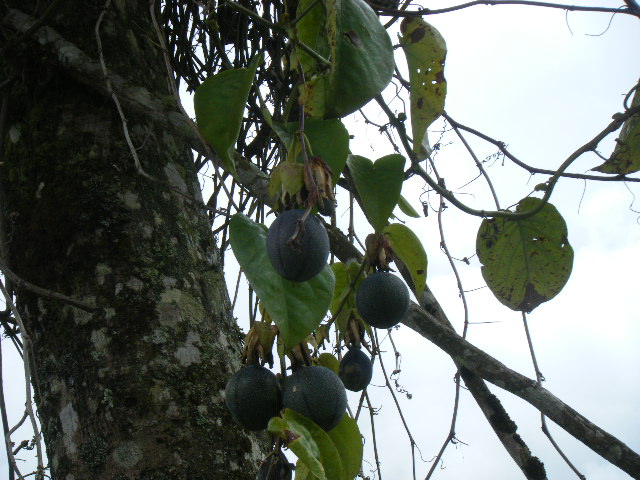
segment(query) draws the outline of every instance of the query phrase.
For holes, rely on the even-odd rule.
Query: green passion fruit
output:
[[[343,384],[339,377],[331,370],[325,367],[317,366],[299,367],[291,376],[286,378],[283,388],[283,407],[296,411],[314,422],[327,432],[338,425],[342,419],[346,410],[347,403],[346,392]]]
[[[256,480],[291,480],[292,478],[293,465],[289,463],[285,456],[282,452],[275,452],[266,458],[261,465],[256,477]]]
[[[236,372],[228,381],[225,391],[225,400],[227,407],[235,421],[248,430],[256,431],[265,429],[270,418],[277,416],[279,411],[280,389],[277,379],[273,372],[258,365],[249,365]]]
[[[393,274],[386,272],[376,272],[364,279],[361,283],[356,293],[356,304],[358,312],[365,321],[370,325],[377,328],[389,328],[399,323],[406,314],[410,305],[410,301],[408,289],[402,280]]]
[[[321,272],[326,264],[329,253],[329,239],[326,231],[320,220],[313,215],[309,215],[303,223],[303,228],[292,245],[290,241],[296,231],[299,221],[303,216],[305,212],[299,209],[284,211],[272,224],[268,230],[266,241],[268,256],[276,272],[286,279],[297,282],[307,281]]]
[[[339,371],[339,376],[343,383],[346,389],[353,391],[360,391],[366,388],[369,384],[371,380],[373,371],[372,363],[368,356],[359,348],[354,348],[349,349],[340,362]]]

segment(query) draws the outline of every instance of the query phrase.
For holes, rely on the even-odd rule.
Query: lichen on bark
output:
[[[123,134],[123,125],[112,100],[74,82],[54,60],[38,54],[38,46],[26,41],[0,60],[4,71],[46,71],[46,78],[24,76],[13,84],[9,120],[14,135],[7,136],[4,162],[0,167],[0,183],[3,190],[8,262],[16,273],[36,285],[77,298],[89,299],[97,310],[92,314],[22,289],[16,292],[18,305],[34,344],[36,398],[53,479],[247,479],[253,477],[266,440],[236,427],[224,406],[222,392],[228,377],[239,365],[240,339],[231,312],[219,259],[204,210],[198,205],[197,181],[190,152],[165,131],[127,111],[128,129],[147,177],[137,172]],[[161,51],[147,39],[155,36],[146,2],[116,2],[105,16],[101,33],[107,67],[162,96],[168,95]],[[97,53],[93,29],[103,3],[62,3],[49,25],[95,59]],[[15,8],[33,8],[23,2],[11,2]]]

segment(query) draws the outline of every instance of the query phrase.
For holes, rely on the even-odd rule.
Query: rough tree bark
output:
[[[42,17],[40,2],[11,0],[0,5],[0,93],[5,114],[0,114],[0,185],[2,256],[23,279],[93,305],[88,311],[37,293],[25,283],[15,282],[19,305],[35,345],[37,399],[54,479],[115,479],[252,478],[260,455],[261,439],[243,434],[230,420],[220,397],[227,375],[238,368],[239,332],[231,318],[222,271],[200,202],[197,182],[187,147],[203,149],[187,120],[175,111],[165,79],[166,74],[145,3],[115,0],[105,15],[100,31],[111,82],[125,111],[132,140],[146,175],[138,172],[123,133],[123,125],[102,75],[94,29],[104,3],[59,2]],[[463,370],[463,377],[488,418],[503,413],[499,403],[495,409],[482,378],[522,397],[600,454],[636,478],[640,478],[640,457],[529,379],[510,370],[456,335],[443,312],[422,308],[414,306],[404,323],[446,351]],[[531,456],[510,430],[495,422],[491,424],[528,479],[538,476],[525,471]],[[264,175],[245,160],[237,165],[242,185],[258,198],[266,199]],[[330,229],[333,250],[341,259],[356,256],[339,231]]]
[[[17,275],[36,285],[82,300],[96,308],[92,313],[16,286],[18,306],[33,342],[36,399],[54,480],[252,479],[266,439],[248,435],[234,425],[225,408],[222,395],[227,376],[239,368],[240,333],[232,317],[225,282],[205,212],[198,203],[200,192],[189,149],[156,123],[125,108],[129,133],[146,176],[137,171],[123,132],[123,123],[111,98],[99,94],[67,74],[60,58],[43,58],[32,37],[4,29],[2,43],[7,47],[0,56],[0,70],[11,82],[3,86],[9,102],[3,158],[0,173],[3,201],[5,262]],[[147,2],[113,1],[100,26],[104,57],[109,70],[140,85],[159,98],[170,98],[164,62],[150,20]],[[97,62],[99,55],[94,28],[104,6],[104,1],[58,2],[45,22]],[[40,17],[39,1],[9,1],[7,5]]]

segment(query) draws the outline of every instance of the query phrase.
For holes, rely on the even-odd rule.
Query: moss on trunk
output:
[[[187,197],[199,198],[199,190],[189,151],[145,119],[127,113],[128,129],[144,169],[155,181],[137,173],[113,101],[77,84],[65,76],[63,67],[38,54],[37,47],[26,42],[16,46],[2,62],[2,70],[13,74],[9,123],[0,180],[4,193],[5,239],[9,264],[18,275],[39,286],[84,300],[98,307],[94,314],[21,290],[17,292],[18,305],[34,343],[37,401],[53,478],[70,480],[253,479],[264,442],[235,426],[224,406],[223,393],[227,377],[239,367],[240,335],[232,317],[224,279],[205,211]],[[113,2],[101,29],[106,63],[111,69],[161,96],[167,96],[164,65],[150,21],[147,2]],[[59,33],[96,58],[97,50],[93,30],[103,2],[63,2],[49,21]],[[25,9],[24,2],[8,2]],[[25,73],[43,71],[44,76]]]

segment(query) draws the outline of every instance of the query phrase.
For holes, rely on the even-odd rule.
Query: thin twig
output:
[[[464,145],[468,152],[472,157],[482,176],[484,176],[493,197],[497,210],[500,210],[499,200],[492,181],[475,153],[458,128],[457,126],[452,124],[452,127]]]
[[[607,136],[621,127],[627,119],[640,112],[640,105],[628,110],[623,113],[618,113],[613,116],[613,121],[596,136],[572,153],[559,167],[548,182],[543,197],[537,206],[527,211],[517,213],[505,210],[498,210],[494,211],[474,209],[457,199],[454,194],[436,181],[422,168],[419,161],[411,149],[404,125],[394,114],[384,100],[380,94],[374,98],[389,118],[391,124],[395,127],[399,134],[405,150],[411,161],[413,172],[425,180],[428,185],[439,194],[443,196],[459,209],[466,213],[483,218],[492,217],[500,217],[515,220],[521,220],[533,216],[546,206],[558,181],[566,170],[581,156],[585,153],[596,149],[598,144]]]
[[[494,139],[470,127],[461,124],[453,119],[446,112],[442,115],[452,126],[468,132],[498,147],[501,153],[514,163],[532,174],[543,174],[552,175],[557,172],[553,170],[543,169],[531,166],[519,159],[508,150],[505,143]],[[561,176],[564,178],[570,178],[587,180],[604,181],[640,182],[640,178],[628,177],[625,175],[611,175],[605,176],[563,172]]]
[[[0,339],[0,412],[2,420],[3,436],[5,441],[5,445],[8,461],[8,480],[15,480],[15,469],[14,471],[15,458],[13,458],[11,446],[11,438],[9,433],[9,429],[6,405],[4,395],[4,382],[2,372],[3,367],[2,364],[2,342]]]
[[[97,307],[73,298],[35,285],[23,279],[12,271],[0,260],[0,270],[7,279],[11,280],[16,287],[28,290],[40,296],[57,300],[64,302],[87,312],[92,313],[98,309]]]
[[[37,461],[36,479],[41,480],[44,476],[43,452],[41,442],[41,437],[34,411],[33,410],[33,404],[31,388],[30,357],[30,352],[32,348],[30,338],[20,315],[2,281],[0,279],[0,289],[5,297],[6,304],[11,310],[19,326],[22,337],[25,347],[23,351],[24,355],[23,359],[25,382],[25,398],[26,396],[25,406],[26,412],[31,422],[31,426],[33,430]]]
[[[186,122],[201,142],[204,149],[208,154],[208,158],[220,166],[219,157],[214,155],[208,143],[204,138],[194,121],[188,115],[182,104],[176,84],[172,73],[172,69],[167,50],[159,25],[156,18],[154,8],[155,0],[149,0],[150,13],[156,34],[161,47],[167,70],[167,76],[176,105],[181,113],[184,117]],[[238,208],[233,200],[233,196],[229,191],[224,181],[220,180],[220,185],[227,195],[229,204],[233,205],[236,209]],[[214,171],[214,177],[219,178],[220,174],[217,167]]]
[[[110,80],[104,57],[100,33],[100,27],[103,19],[111,3],[111,0],[107,0],[99,16],[95,26],[95,34],[99,58],[108,92],[115,104],[121,120],[126,141],[134,161],[137,172],[147,177],[147,175],[142,168],[136,149],[133,144],[129,134],[129,131],[126,117],[117,96],[114,91]]]
[[[541,426],[542,430],[548,438],[556,450],[566,463],[581,480],[586,480],[586,478],[573,464],[559,446],[552,436],[547,426],[545,415],[541,412]],[[539,368],[534,349],[528,325],[526,313],[523,310],[522,315],[523,323],[526,335],[528,345],[531,356],[538,385],[541,385],[544,380],[544,377]]]
[[[594,7],[570,5],[526,0],[477,0],[454,6],[440,9],[431,9],[425,8],[414,11],[409,11],[401,12],[391,9],[380,8],[380,10],[394,16],[405,17],[412,17],[434,15],[447,13],[475,6],[519,5],[526,6],[542,7],[566,10],[571,11],[612,13],[622,13],[637,16],[638,12],[625,8]]]
[[[366,400],[370,415],[370,421],[372,434],[372,438],[377,471],[379,480],[382,480],[382,477],[380,467],[381,463],[379,459],[375,429],[374,416],[375,414],[368,395],[365,390],[364,396]]]
[[[391,384],[382,359],[382,355],[379,355],[380,365],[385,379],[386,387],[390,392],[406,432],[410,441],[411,450],[412,458],[412,466],[413,476],[414,480],[415,480],[416,476],[415,457],[415,449],[417,445],[413,437],[406,421],[403,413]],[[378,338],[377,331],[374,331],[374,335],[376,343],[379,351],[380,344]]]

